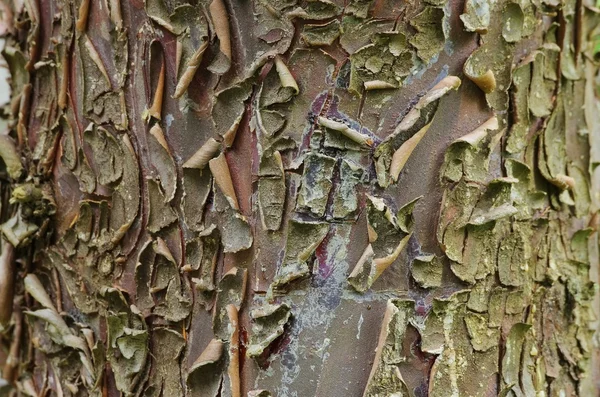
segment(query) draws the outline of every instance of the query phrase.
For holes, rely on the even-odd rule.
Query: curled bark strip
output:
[[[39,32],[40,18],[38,0],[26,0],[25,5],[27,12],[31,21],[31,27],[28,35],[29,49],[29,59],[25,68],[30,71],[33,70],[35,64],[38,56],[38,52],[40,48]]]
[[[219,43],[220,54],[209,68],[213,73],[222,74],[228,70],[231,64],[232,55],[231,54],[231,43],[230,30],[227,10],[223,1],[224,0],[213,0],[209,7],[210,14]]]
[[[86,35],[84,42],[89,55],[92,60],[96,65],[106,80],[108,84],[112,86],[108,73],[104,64],[100,56],[95,47]]]
[[[179,98],[185,93],[195,74],[202,61],[203,55],[208,46],[208,41],[204,41],[200,46],[187,63],[185,71],[182,74],[179,80],[172,98]]]
[[[494,91],[496,87],[496,80],[493,71],[489,69],[482,73],[476,73],[468,58],[463,67],[463,71],[467,77],[477,85],[484,93],[488,94]]]
[[[160,71],[156,88],[153,99],[152,105],[148,111],[148,115],[160,121],[162,117],[162,106],[164,90],[165,76],[165,63],[164,56],[162,56],[161,70]]]
[[[229,360],[228,373],[230,382],[231,394],[232,397],[241,397],[240,380],[239,346],[238,310],[234,304],[229,304],[226,308],[231,331],[231,336],[229,346]]]
[[[348,282],[353,288],[359,292],[364,292],[369,289],[387,268],[395,261],[406,246],[412,235],[412,232],[400,240],[394,251],[384,257],[375,258],[375,253],[371,244],[368,245],[348,277]],[[373,238],[370,234],[369,239]]]
[[[123,131],[127,129],[128,127],[128,119],[127,112],[123,111],[122,113],[121,120],[121,126],[117,126],[117,128]],[[119,94],[120,106],[121,109],[126,109],[126,102],[125,95],[124,91],[121,90]]]
[[[398,396],[410,395],[409,390],[404,380],[397,363],[400,359],[401,355],[402,345],[407,326],[414,310],[414,302],[408,300],[390,299],[387,303],[379,335],[378,342],[375,352],[373,363],[366,386],[362,396],[367,397],[375,395]]]
[[[190,369],[190,374],[199,368],[208,364],[212,364],[217,362],[221,359],[224,344],[221,340],[217,339],[212,339],[207,346],[196,360]]]
[[[214,158],[209,161],[209,167],[216,183],[227,199],[229,203],[235,210],[239,210],[239,207],[228,164],[224,153],[221,153],[218,157]]]
[[[5,135],[0,135],[0,157],[3,161],[6,167],[8,173],[10,177],[14,179],[18,179],[21,175],[23,170],[23,166],[20,159],[17,149],[13,141],[9,136]]]
[[[461,84],[461,80],[455,76],[447,76],[439,82],[422,97],[421,97],[417,103],[406,115],[393,131],[382,143],[378,145],[375,151],[375,155],[376,161],[375,165],[378,183],[382,187],[386,187],[394,180],[390,175],[391,162],[394,152],[400,148],[404,142],[419,131],[427,124],[429,124],[435,115],[438,104],[438,100],[451,91],[459,88]]]
[[[371,81],[365,81],[364,83],[364,87],[366,91],[376,90],[389,89],[393,89],[397,88],[397,86],[388,82],[379,80],[375,80]]]
[[[471,132],[455,140],[453,144],[460,142],[466,143],[472,146],[476,145],[479,142],[487,135],[488,131],[493,131],[499,129],[499,123],[497,117],[493,116],[481,125]]]
[[[226,148],[230,148],[233,144],[237,135],[237,131],[238,129],[244,113],[243,113],[239,115],[239,116],[231,127],[223,136],[223,143],[225,147]]]
[[[23,145],[27,142],[27,130],[26,126],[29,113],[31,98],[32,88],[32,84],[28,84],[23,87],[23,91],[21,95],[19,106],[18,115],[17,131],[18,145],[20,149]]]
[[[193,168],[200,169],[204,168],[215,155],[219,151],[220,143],[213,138],[209,138],[183,165],[184,168]]]
[[[61,78],[60,89],[58,97],[58,104],[60,109],[64,110],[67,105],[68,86],[69,72],[69,64],[68,49],[63,46],[61,60],[62,74]]]
[[[79,9],[77,22],[76,23],[76,28],[78,32],[83,32],[86,30],[89,11],[91,1],[89,0],[82,0],[82,2]]]
[[[21,346],[22,332],[22,325],[23,321],[21,311],[15,313],[15,324],[12,335],[10,348],[3,368],[2,375],[4,379],[11,383],[15,382],[17,375],[17,370],[19,366],[19,354]]]
[[[62,290],[59,278],[58,270],[54,267],[52,269],[52,281],[55,292],[56,298],[56,307],[59,312],[63,312],[62,294]]]
[[[426,133],[430,127],[431,123],[426,125],[418,132],[406,141],[399,149],[394,152],[390,168],[390,175],[393,181],[397,182],[400,173],[414,150],[420,141]]]
[[[282,87],[287,88],[291,88],[295,94],[299,94],[299,88],[293,76],[283,61],[280,56],[275,56],[275,64],[277,72],[279,76]]]
[[[421,110],[430,104],[439,99],[451,90],[460,88],[461,80],[455,76],[447,76],[437,84],[420,99],[415,107],[409,111],[402,121],[396,128],[392,135],[393,136],[407,130],[414,125],[419,119],[421,115]]]
[[[171,154],[169,147],[163,132],[162,129],[159,124],[155,124],[150,130],[150,133],[165,150],[170,154]]]
[[[368,146],[372,146],[373,142],[372,138],[367,135],[361,133],[347,126],[346,124],[320,116],[319,116],[318,120],[320,125],[327,128],[338,131],[339,132],[355,142]]]
[[[575,188],[576,183],[575,179],[571,177],[564,174],[557,174],[556,176],[551,182],[561,189],[564,190],[571,190]]]
[[[222,368],[221,359],[224,346],[224,342],[219,339],[215,338],[210,341],[208,345],[196,360],[187,373],[186,382],[189,395],[200,396],[218,396],[222,383]]]
[[[181,60],[183,53],[183,45],[181,41],[177,39],[176,46],[176,54],[175,59],[176,63],[175,67],[176,75],[180,74],[179,73],[180,66]]]
[[[361,272],[365,266],[370,266],[370,262],[373,260],[374,254],[373,248],[370,243],[365,249],[362,254],[348,278],[351,279],[358,277]],[[371,236],[369,236],[369,241],[373,240]]]
[[[4,329],[9,323],[11,319],[13,311],[14,286],[15,278],[15,257],[14,248],[9,242],[2,241],[1,244],[2,251],[0,254],[0,330]]]

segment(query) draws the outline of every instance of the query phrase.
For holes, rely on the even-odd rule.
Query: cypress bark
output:
[[[0,145],[0,395],[117,396],[600,396],[599,307],[600,114],[597,82],[600,45],[600,12],[590,0],[346,0],[8,0],[0,4],[0,33],[6,38],[2,54],[10,74],[10,100],[2,105]]]

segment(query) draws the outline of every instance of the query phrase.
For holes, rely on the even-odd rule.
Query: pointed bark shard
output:
[[[397,182],[399,175],[407,161],[410,156],[420,141],[426,133],[432,123],[428,123],[430,124],[425,125],[422,129],[410,138],[405,142],[394,152],[391,163],[390,168],[390,175],[393,181]]]
[[[10,177],[14,179],[19,179],[23,171],[23,166],[20,159],[16,146],[13,141],[9,136],[1,134],[0,137],[0,157],[4,163],[7,172]]]
[[[375,258],[375,254],[371,245],[366,248],[356,265],[348,277],[348,282],[357,292],[366,292],[381,275],[398,257],[407,244],[412,234],[412,233],[403,238],[390,254],[384,257],[379,258]]]
[[[321,126],[327,128],[337,131],[349,138],[353,141],[363,145],[369,146],[369,147],[373,145],[373,139],[369,136],[353,129],[341,122],[323,117],[319,115],[318,121]]]
[[[15,288],[15,275],[16,271],[15,266],[15,251],[13,246],[9,243],[4,241],[0,241],[0,315],[0,332],[4,332],[9,324],[11,320],[14,305],[13,301]]]
[[[25,277],[24,282],[25,290],[39,303],[44,307],[51,310],[56,311],[56,308],[39,279],[35,274],[30,273]]]
[[[209,167],[213,175],[215,182],[222,192],[233,209],[239,212],[239,206],[229,168],[225,154],[221,153],[220,155],[214,158],[209,161]]]
[[[208,47],[209,41],[205,40],[200,46],[188,61],[184,71],[181,75],[178,82],[173,95],[174,99],[181,97],[187,90],[192,80],[202,61],[204,53]]]
[[[219,53],[207,69],[216,74],[223,74],[230,68],[232,59],[231,40],[228,13],[223,0],[213,0],[209,7],[210,14],[217,37],[219,40]]]
[[[155,90],[151,107],[148,110],[148,115],[158,120],[162,120],[162,106],[164,93],[165,75],[165,61],[164,56],[161,52],[162,57],[161,68]]]
[[[188,168],[203,169],[209,162],[218,152],[220,147],[220,143],[213,138],[209,138],[183,165],[184,168]]]
[[[476,32],[480,34],[487,34],[490,21],[491,13],[494,2],[487,0],[467,0],[464,5],[464,10],[460,17],[465,27],[465,30],[472,32]]]
[[[258,182],[258,203],[262,226],[267,230],[275,231],[279,229],[282,221],[284,210],[286,192],[285,177],[280,151],[276,151],[271,154],[265,153],[262,158],[261,164],[259,170],[260,178]]]
[[[156,233],[173,223],[177,220],[177,215],[173,208],[168,203],[159,183],[153,179],[147,179],[148,191],[148,198],[150,206],[148,217],[148,222],[147,226],[149,231],[152,233]]]
[[[310,274],[310,270],[308,261],[326,236],[330,226],[324,222],[308,222],[290,219],[288,226],[285,254],[283,262],[279,267],[270,288],[273,291],[286,288],[287,284],[295,280],[306,277]]]
[[[474,350],[484,352],[500,344],[500,329],[496,328],[490,328],[488,325],[488,321],[487,316],[468,312],[465,316],[464,319],[472,345]]]
[[[229,379],[231,396],[234,397],[241,397],[240,378],[239,335],[238,314],[238,310],[234,304],[229,304],[226,308],[229,324],[230,335],[229,342],[229,362],[227,371]]]
[[[515,395],[520,396],[524,395],[520,387],[520,379],[522,350],[526,335],[531,327],[531,325],[522,323],[517,323],[512,326],[506,340],[506,350],[502,359],[502,383],[504,387],[509,387],[513,385],[511,388]],[[524,353],[529,355],[529,352]]]
[[[329,196],[333,184],[332,180],[334,168],[336,162],[334,158],[314,152],[310,152],[304,159],[304,169],[302,177],[302,184],[297,197],[296,207],[300,209],[304,209],[318,216],[324,216]]]
[[[150,396],[162,395],[167,396],[182,397],[184,393],[181,380],[182,376],[180,357],[185,346],[186,341],[181,333],[165,327],[157,327],[152,330],[151,338],[152,352],[152,374],[146,387],[144,394]]]
[[[86,34],[84,37],[84,45],[87,50],[89,55],[91,59],[95,64],[105,79],[109,86],[112,86],[111,81],[103,61],[102,60],[93,43],[92,43]]]
[[[232,304],[235,309],[239,311],[243,304],[246,290],[247,276],[247,270],[234,267],[225,274],[219,281],[217,295],[214,307],[213,316],[213,331],[215,336],[223,340],[229,340],[231,334],[228,330],[231,325],[227,307]]]
[[[114,244],[118,243],[137,217],[140,203],[140,193],[139,166],[136,154],[128,135],[124,134],[120,143],[123,155],[123,174],[119,185],[116,187],[112,197],[112,209],[110,213],[110,227],[113,234],[111,241]]]
[[[339,166],[340,181],[334,188],[332,207],[333,207],[333,217],[337,219],[345,219],[355,217],[359,206],[359,198],[358,185],[362,182],[364,175],[364,171],[362,166],[350,160],[343,159]]]
[[[467,61],[464,66],[463,71],[467,77],[477,85],[484,93],[488,94],[493,92],[496,88],[496,80],[493,71],[489,69],[482,73],[479,73],[474,70],[472,65]]]
[[[434,255],[423,255],[415,258],[412,263],[411,273],[416,282],[423,288],[429,288],[440,287],[442,283],[443,265],[442,260]]]
[[[385,312],[381,327],[377,346],[375,352],[375,356],[367,384],[362,397],[383,396],[408,396],[410,393],[397,365],[405,360],[403,353],[403,344],[406,331],[408,325],[414,315],[414,300],[389,299],[387,303]]]
[[[183,195],[180,208],[182,212],[185,223],[191,230],[198,231],[204,230],[203,220],[207,201],[212,189],[212,174],[206,169],[183,168]]]
[[[423,96],[401,121],[394,130],[382,143],[378,145],[375,151],[375,165],[378,183],[382,187],[387,187],[392,180],[389,173],[394,152],[398,150],[405,142],[431,122],[437,110],[439,102],[438,100],[453,90],[457,90],[461,84],[461,80],[455,76],[447,76],[439,82]]]
[[[444,160],[444,164],[441,171],[442,178],[453,182],[457,182],[463,178],[470,181],[483,182],[488,178],[487,173],[490,157],[492,151],[498,143],[504,131],[502,130],[498,131],[499,127],[498,117],[494,116],[471,132],[457,139],[450,145],[445,154]]]
[[[224,362],[222,358],[225,345],[220,339],[212,339],[207,346],[196,360],[190,369],[187,375],[186,382],[187,389],[190,395],[195,396],[206,396],[210,397],[217,396],[221,385],[222,373]]]

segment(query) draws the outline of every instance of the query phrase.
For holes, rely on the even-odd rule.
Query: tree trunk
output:
[[[4,55],[10,74],[10,101],[4,104],[0,143],[0,364],[0,396],[382,396],[600,396],[599,313],[600,104],[597,84],[600,47],[600,12],[590,0],[347,0],[7,0],[0,4],[0,33],[5,35]]]

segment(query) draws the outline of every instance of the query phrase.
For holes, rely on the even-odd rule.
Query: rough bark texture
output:
[[[600,11],[589,0],[309,0],[6,0],[0,4],[0,32],[7,38],[3,53],[11,75],[11,101],[3,106],[4,130],[0,136],[0,364],[0,395],[183,396],[600,396],[599,309],[600,109],[597,62],[600,51]]]

